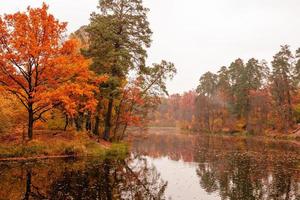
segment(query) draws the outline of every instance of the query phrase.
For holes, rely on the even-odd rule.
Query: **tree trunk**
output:
[[[119,123],[121,112],[122,105],[124,98],[125,97],[123,97],[120,102],[117,112],[117,116],[115,124],[115,127],[113,133],[113,139],[116,139],[117,137],[117,133],[119,126],[120,123]]]
[[[34,116],[32,104],[29,104],[28,115],[28,136],[29,140],[32,140],[33,136],[33,132]]]
[[[123,129],[121,136],[119,137],[119,141],[120,140],[124,139],[126,130],[128,125],[127,121]]]
[[[113,100],[114,102],[113,98],[110,98],[109,100],[108,109],[105,120],[105,128],[104,132],[103,137],[104,140],[108,141],[110,137],[111,121],[112,114],[113,104]]]
[[[25,200],[29,200],[30,199],[31,189],[31,177],[32,175],[31,170],[28,170],[26,174],[26,188],[25,195],[23,199]]]
[[[92,127],[91,120],[91,115],[89,112],[86,116],[86,131],[91,131]]]
[[[250,94],[249,90],[247,94],[246,105],[245,110],[244,112],[246,124],[245,123],[246,131],[248,132],[252,132],[253,130],[252,126],[251,128],[250,119],[250,111],[251,109],[250,104],[251,106],[250,101]]]
[[[95,123],[93,130],[93,134],[98,136],[101,134],[99,134],[100,118],[100,111],[102,107],[102,104],[100,103],[102,99],[102,96],[99,100],[98,98],[99,101],[96,108]]]
[[[93,134],[95,135],[99,135],[99,132],[100,118],[98,113],[95,117],[95,125],[93,130]]]
[[[67,113],[65,116],[65,122],[64,131],[68,130],[67,129],[67,127],[69,123],[69,119]]]
[[[289,128],[293,127],[294,124],[293,115],[292,105],[290,92],[288,90],[287,94],[288,106],[288,119],[289,123],[287,124],[289,124]]]
[[[107,159],[105,159],[104,162],[104,178],[105,182],[104,183],[105,187],[106,199],[108,200],[112,200],[112,190],[110,180],[110,161]]]
[[[83,119],[83,113],[79,113],[77,117],[75,118],[75,122],[76,130],[78,131],[82,131]]]

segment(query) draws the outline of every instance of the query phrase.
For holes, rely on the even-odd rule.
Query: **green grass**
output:
[[[129,147],[127,143],[113,143],[110,149],[107,150],[105,155],[109,157],[117,158],[122,159],[126,158],[126,157],[129,153]]]
[[[88,155],[88,156],[99,157],[103,157],[108,158],[106,157],[113,158],[122,159],[126,158],[129,152],[129,147],[127,143],[113,143],[110,148],[105,149],[103,148],[98,148],[98,145],[94,143],[89,143],[88,145],[87,143]]]

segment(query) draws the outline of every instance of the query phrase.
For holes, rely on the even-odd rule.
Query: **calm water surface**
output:
[[[288,200],[300,200],[300,154],[298,146],[290,142],[280,142],[262,141],[258,139],[208,136],[192,136],[180,134],[176,134],[171,131],[159,131],[159,133],[150,133],[147,138],[135,139],[132,143],[131,155],[125,159],[118,159],[113,157],[101,160],[95,158],[85,159],[61,159],[33,162],[22,162],[0,163],[0,200],[9,199],[99,199],[107,200],[116,199],[172,199],[187,200],[191,199],[216,200],[222,199],[243,200],[261,199]]]

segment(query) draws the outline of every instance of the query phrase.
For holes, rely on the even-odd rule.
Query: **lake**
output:
[[[126,159],[116,158],[112,155],[104,159],[93,158],[75,159],[55,159],[21,162],[0,162],[0,200],[13,199],[105,199],[168,199],[191,200],[195,199],[212,200],[227,199],[236,200],[265,199],[300,200],[300,149],[296,143],[285,141],[266,141],[261,138],[247,138],[223,136],[193,135],[181,134],[171,129],[164,130],[154,130],[131,141],[131,153]]]

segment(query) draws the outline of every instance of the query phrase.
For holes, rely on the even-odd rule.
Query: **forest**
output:
[[[48,5],[44,4],[39,8],[28,7],[27,11],[3,15],[0,20],[0,133],[23,134],[23,139],[30,140],[35,139],[35,130],[58,130],[82,132],[84,131],[107,141],[117,141],[122,140],[128,126],[143,126],[147,121],[147,114],[159,104],[161,96],[167,94],[166,80],[172,79],[176,72],[174,64],[164,60],[151,66],[146,66],[147,50],[151,44],[151,37],[152,33],[147,20],[148,9],[144,7],[141,0],[113,2],[109,0],[100,1],[98,12],[91,13],[90,23],[82,26],[79,30],[67,36],[67,23],[58,21],[53,15],[48,12]]]
[[[300,4],[290,0],[274,2],[271,7],[261,0],[243,1],[232,0],[222,1],[217,0],[203,1],[193,0],[180,2],[172,0],[159,1],[147,0],[90,0],[40,1],[38,5],[36,0],[27,0],[28,8],[22,7],[25,1],[12,0],[1,3],[0,18],[0,200],[9,199],[37,200],[41,199],[166,200],[210,199],[215,200],[300,200],[300,49],[295,48],[300,45],[287,39],[293,36],[289,30],[281,27],[283,19],[293,20],[290,10]],[[251,31],[240,35],[239,29],[245,29],[244,24],[250,24],[253,31],[261,33],[261,25],[254,16],[258,11],[271,17],[258,19],[263,22],[265,34],[271,34],[267,43],[256,41],[257,37]],[[254,58],[246,59],[244,50],[249,43],[253,43],[246,53],[253,52]],[[290,44],[271,49],[269,44]],[[266,52],[274,56],[270,60],[256,59],[267,57]],[[9,10],[14,5],[20,6],[16,12]],[[188,82],[195,82],[195,87],[185,87]],[[221,67],[213,68],[223,62],[224,58],[229,59]],[[224,45],[229,49],[234,45],[234,50],[223,51]],[[291,23],[296,32],[299,28],[296,23]],[[267,31],[269,26],[274,26],[276,31]],[[280,41],[276,41],[275,35],[280,35]],[[190,65],[195,59],[199,65]],[[66,23],[61,14],[68,16]],[[95,11],[86,8],[92,5]],[[182,34],[182,29],[187,29],[186,34]]]
[[[67,23],[58,21],[49,11],[49,7],[45,3],[39,8],[28,7],[26,11],[0,16],[0,130],[2,143],[17,144],[24,141],[53,139],[55,145],[55,135],[60,135],[65,139],[66,133],[72,136],[66,140],[72,143],[80,133],[79,140],[86,140],[85,147],[90,143],[89,138],[99,141],[115,142],[123,140],[127,135],[128,127],[178,127],[182,129],[200,133],[240,133],[260,136],[270,134],[285,135],[289,133],[299,134],[297,124],[300,120],[299,82],[300,78],[300,49],[293,53],[288,45],[283,45],[270,63],[253,58],[246,61],[239,58],[227,66],[222,66],[217,73],[208,72],[200,76],[198,88],[181,94],[168,94],[166,82],[174,77],[177,72],[174,63],[163,60],[150,66],[146,65],[147,51],[151,45],[152,32],[147,16],[149,9],[144,6],[142,0],[122,1],[101,0],[97,11],[90,14],[90,22],[71,34],[67,34]]]
[[[291,52],[289,45],[283,45],[273,58],[270,64],[265,60],[260,60],[253,58],[246,61],[239,58],[235,60],[227,66],[222,66],[217,73],[207,72],[200,77],[198,85],[196,89],[180,94],[175,94],[163,99],[159,109],[152,116],[151,124],[154,126],[179,126],[184,129],[214,133],[229,133],[242,132],[253,135],[282,134],[297,133],[300,119],[299,85],[300,77],[300,48],[295,52]]]

